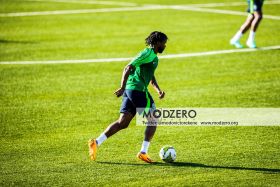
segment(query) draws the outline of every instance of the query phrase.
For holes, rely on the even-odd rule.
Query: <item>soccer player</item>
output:
[[[154,31],[145,39],[147,47],[124,68],[121,81],[121,87],[114,92],[117,97],[123,96],[122,103],[120,110],[120,116],[118,120],[109,125],[105,131],[101,133],[99,137],[95,139],[90,139],[88,143],[89,147],[89,152],[91,160],[95,160],[96,158],[97,147],[99,147],[105,140],[119,131],[128,127],[129,124],[135,115],[136,113],[136,108],[145,108],[149,110],[155,109],[155,105],[153,99],[149,93],[147,88],[150,82],[154,88],[159,95],[160,99],[164,98],[165,92],[161,90],[155,78],[154,73],[158,65],[158,59],[157,54],[163,52],[165,48],[168,37],[162,32]],[[150,142],[151,141],[156,130],[156,125],[147,125],[144,135],[144,140],[140,151],[137,155],[138,158],[148,163],[152,163],[153,162],[148,155],[148,150]],[[152,121],[154,119],[148,119],[148,121]]]
[[[248,2],[248,12],[249,14],[246,21],[245,22],[241,27],[240,29],[234,36],[230,41],[230,44],[236,47],[237,48],[243,48],[243,46],[239,41],[240,39],[246,31],[250,28],[250,33],[248,39],[246,43],[249,48],[256,48],[255,35],[258,27],[262,19],[262,11],[263,1],[265,0],[247,0]]]

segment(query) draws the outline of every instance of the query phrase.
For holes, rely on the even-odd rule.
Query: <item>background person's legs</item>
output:
[[[243,47],[240,43],[240,41],[239,41],[241,37],[242,37],[244,33],[246,33],[249,28],[250,28],[252,23],[254,19],[254,15],[253,14],[249,14],[245,22],[244,23],[233,37],[230,41],[230,44],[235,46],[237,48],[243,48]]]
[[[252,48],[256,48],[255,37],[256,32],[260,23],[262,19],[262,12],[260,11],[256,11],[258,12],[254,12],[254,18],[251,24],[251,28],[250,33],[248,39],[246,43],[248,47]]]

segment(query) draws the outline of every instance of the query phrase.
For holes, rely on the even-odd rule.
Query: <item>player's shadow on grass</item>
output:
[[[280,171],[280,169],[261,168],[242,167],[236,166],[220,166],[212,165],[208,165],[197,163],[178,162],[168,164],[171,166],[184,167],[196,167],[209,168],[220,169],[224,169],[241,170],[248,170],[257,171],[274,172],[279,173]],[[159,163],[165,165],[167,164],[161,163]],[[157,162],[156,164],[158,164]]]
[[[208,165],[197,163],[182,162],[166,163],[160,162],[156,162],[152,164],[138,163],[126,163],[108,162],[97,162],[103,164],[123,165],[131,165],[135,166],[140,165],[153,166],[172,167],[193,167],[204,168],[221,169],[240,170],[244,170],[259,171],[264,172],[279,173],[280,171],[280,169],[261,168],[242,167],[236,166],[224,166]]]
[[[0,43],[5,44],[35,44],[39,42],[33,41],[24,41],[14,40],[10,40],[0,39]]]

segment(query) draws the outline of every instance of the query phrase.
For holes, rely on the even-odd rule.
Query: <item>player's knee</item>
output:
[[[261,13],[256,13],[254,16],[254,20],[257,20],[258,21],[262,20],[263,17]]]
[[[263,17],[262,15],[258,15],[257,19],[259,20],[257,21],[261,21]]]
[[[250,14],[248,17],[248,22],[252,22],[254,20],[255,16],[254,14]]]
[[[128,122],[124,120],[119,119],[121,120],[119,120],[119,125],[121,129],[124,129],[128,127],[129,126],[129,122]]]

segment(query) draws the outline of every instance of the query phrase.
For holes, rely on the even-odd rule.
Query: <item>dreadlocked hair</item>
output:
[[[162,42],[167,40],[168,39],[167,35],[163,33],[158,31],[155,31],[151,33],[150,34],[145,40],[146,45],[150,45],[152,46],[154,45],[158,42]]]

